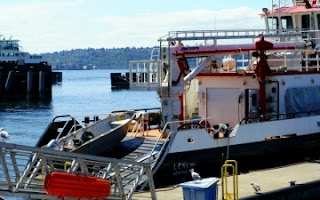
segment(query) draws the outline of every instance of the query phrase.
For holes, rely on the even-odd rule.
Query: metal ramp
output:
[[[44,188],[44,180],[47,173],[54,171],[64,171],[70,173],[74,173],[94,176],[108,180],[111,184],[111,193],[108,199],[131,199],[133,193],[141,180],[148,182],[151,193],[151,198],[156,199],[155,191],[150,164],[143,162],[136,162],[128,160],[121,160],[75,153],[64,152],[48,149],[38,148],[0,142],[0,193],[4,196],[9,196],[36,199],[59,199],[58,197],[46,195]]]

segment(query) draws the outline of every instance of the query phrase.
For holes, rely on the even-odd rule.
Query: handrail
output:
[[[159,137],[158,138],[153,147],[149,157],[149,163],[151,163],[151,158],[154,152],[156,147],[158,144],[161,138],[163,138],[163,135],[166,134],[166,131],[169,123],[173,123],[171,122],[167,122],[160,133]],[[168,135],[167,134],[166,139],[162,146],[162,147],[159,152],[151,167],[152,169],[154,165],[154,164],[158,162],[157,161],[161,154],[169,139],[170,138],[173,131],[170,131]]]
[[[69,121],[73,121],[74,123],[70,129],[69,129],[67,134],[66,135],[70,134],[73,131],[79,130],[76,128],[79,127],[83,128],[84,123],[79,123],[82,121],[77,121],[77,118],[84,118],[89,116],[93,116],[94,118],[94,122],[96,122],[100,115],[101,116],[105,116],[107,117],[118,111],[113,111],[115,112],[104,114],[100,114],[82,115],[75,116],[69,115],[59,115],[53,118],[52,122],[56,122],[54,121],[59,118],[69,117],[72,119],[70,120],[66,120],[64,125],[62,129],[57,136],[56,139],[60,138],[61,135],[67,125]]]
[[[161,108],[159,107],[154,107],[150,108],[142,108],[127,110],[119,110],[110,112],[113,113],[111,114],[121,112],[136,111],[145,111],[146,112],[150,110],[158,110]]]
[[[156,197],[150,163],[141,163],[128,160],[122,160],[111,158],[75,153],[59,151],[43,148],[39,148],[0,142],[0,186],[1,194],[7,196],[12,196],[35,199],[50,199],[51,197],[46,195],[44,188],[43,176],[53,171],[64,171],[64,166],[67,161],[71,163],[67,173],[74,173],[99,177],[110,181],[112,185],[111,193],[110,197],[127,200],[131,198],[132,194],[142,178],[143,176],[148,181],[152,198],[155,200]],[[139,170],[138,176],[124,176],[123,172],[135,174]],[[132,183],[129,188],[127,184],[128,180]],[[126,184],[126,188],[122,186]]]
[[[283,50],[267,50],[266,52],[269,57],[267,61],[269,63],[271,71],[275,72],[296,71],[302,72],[303,71],[309,71],[313,69],[320,72],[320,57],[316,51],[312,49],[297,49],[293,50],[289,49],[285,49]],[[245,73],[251,73],[254,71],[256,62],[258,62],[258,59],[249,56],[246,57],[242,56],[239,60],[235,56],[234,59],[237,65],[234,69],[228,71],[224,71],[221,67],[219,71],[210,71],[210,69],[203,69],[200,73],[212,74],[221,73],[221,72],[226,73],[238,73],[238,69],[244,70]],[[250,55],[253,51],[249,51],[248,54],[240,52],[228,53],[233,56]],[[277,62],[277,67],[272,66],[272,62]],[[223,58],[220,58],[215,61],[223,61]],[[283,71],[279,69],[284,66]],[[241,66],[238,65],[240,62]],[[312,62],[311,64],[308,62]]]
[[[61,134],[62,134],[69,121],[70,120],[66,120],[64,125],[62,129],[59,133],[56,138],[56,141],[59,137],[60,139]],[[73,122],[74,120],[74,125],[72,127],[68,132],[69,134],[70,130],[72,130],[73,127],[76,126],[76,120],[70,115],[64,115],[66,116],[62,116],[60,117],[65,117],[69,116],[70,117]],[[58,117],[54,118],[53,123],[56,118],[57,120],[57,118]]]
[[[133,129],[131,131],[131,137],[133,134],[133,137],[137,137],[136,136],[139,131],[141,131],[141,121],[143,124],[142,115],[139,116],[139,117],[135,119],[136,124],[135,122]]]
[[[307,116],[320,115],[320,110],[315,110],[311,111],[307,111],[301,112],[290,113],[274,114],[270,114],[264,117],[270,118],[271,119],[266,121],[282,120],[290,119],[294,118],[298,118]],[[259,117],[245,117],[240,120],[239,124],[243,124],[242,123],[250,120],[254,120],[259,121],[261,118],[261,116],[257,116]],[[255,122],[250,122],[253,123],[257,123]],[[300,115],[302,116],[299,116]]]
[[[238,165],[236,160],[226,160],[224,164],[222,165],[221,170],[221,175],[222,195],[222,199],[227,200],[238,200]],[[233,180],[232,183],[233,189],[233,193],[229,193],[228,190],[228,184],[227,177],[229,176],[228,169],[231,168],[232,170],[232,176]],[[232,197],[233,194],[233,199]]]
[[[171,31],[166,35],[160,38],[158,41],[162,42],[163,41],[196,40],[208,40],[225,39],[254,38],[258,37],[262,34],[265,37],[290,37],[294,38],[298,36],[306,36],[310,33],[315,31],[302,30],[298,30],[294,29],[279,33],[279,31],[277,30],[255,29],[241,29],[239,30],[201,30],[193,31],[195,30],[183,31]]]
[[[211,118],[203,118],[187,120],[175,121],[171,122],[167,122],[161,131],[159,136],[157,140],[154,145],[149,157],[149,163],[151,162],[151,158],[159,142],[164,136],[164,134],[167,134],[165,130],[170,129],[170,131],[167,136],[159,152],[156,156],[156,158],[157,159],[153,160],[153,165],[152,163],[151,168],[152,170],[155,164],[156,164],[162,153],[167,143],[171,137],[172,134],[177,132],[181,124],[183,124],[187,122],[191,123],[194,122],[198,122],[198,123],[203,120],[205,121],[205,123],[209,123],[207,121],[213,118],[209,117]],[[207,129],[206,124],[205,124],[205,128],[204,126],[203,129]]]

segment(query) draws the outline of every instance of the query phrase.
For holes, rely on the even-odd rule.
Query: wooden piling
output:
[[[27,93],[30,94],[33,90],[33,72],[32,71],[28,71],[27,74]]]
[[[14,71],[10,71],[8,74],[5,86],[5,91],[7,91],[7,92],[11,90],[12,89],[13,77],[15,72]]]

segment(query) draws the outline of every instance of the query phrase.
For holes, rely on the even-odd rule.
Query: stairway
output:
[[[118,166],[109,166],[98,171],[99,174],[95,176],[110,180],[112,184],[111,190],[113,194],[115,194],[126,199],[130,199],[134,191],[139,190],[143,190],[145,186],[147,186],[148,181],[149,173],[152,174],[151,169],[160,154],[159,153],[161,148],[164,143],[164,140],[159,140],[157,144],[157,139],[145,138],[141,144],[133,151],[121,158],[121,160],[133,161],[133,162],[149,164],[151,168],[149,172],[144,168],[140,166],[127,164],[118,163]],[[123,190],[123,193],[120,191]]]
[[[159,140],[159,141],[156,147],[155,146],[157,139],[145,138],[142,144],[136,149],[127,155],[122,158],[123,159],[143,163],[149,163],[150,161],[150,165],[153,162],[161,147],[164,143],[164,140]],[[151,156],[151,153],[154,147],[155,149],[155,151],[154,151]]]

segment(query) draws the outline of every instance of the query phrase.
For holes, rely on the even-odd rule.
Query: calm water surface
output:
[[[0,101],[0,126],[6,129],[12,138],[6,142],[34,146],[50,122],[55,116],[69,114],[74,115],[97,114],[102,114],[117,110],[145,108],[160,107],[160,103],[157,95],[155,91],[147,91],[111,90],[110,72],[126,72],[126,70],[63,70],[63,82],[58,85],[54,85],[52,89],[52,98],[49,100],[39,100],[35,101],[21,100]]]

